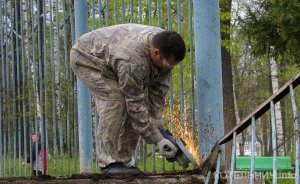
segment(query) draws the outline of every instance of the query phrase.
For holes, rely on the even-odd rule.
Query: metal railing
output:
[[[69,0],[62,1],[56,0],[26,0],[18,1],[0,0],[0,14],[1,58],[0,125],[0,177],[21,176],[30,176],[32,167],[29,163],[24,167],[20,166],[31,154],[32,147],[31,134],[40,132],[42,145],[48,152],[48,165],[47,174],[54,176],[64,176],[79,173],[79,157],[77,93],[76,79],[69,65],[69,51],[75,41],[75,13],[73,1]],[[165,121],[168,122],[168,127],[175,133],[180,134],[181,127],[176,129],[175,125],[185,128],[191,127],[192,133],[186,138],[197,139],[196,131],[195,108],[194,70],[195,70],[193,31],[193,11],[192,0],[182,2],[177,0],[157,1],[132,0],[128,1],[120,0],[111,1],[105,0],[89,0],[87,6],[89,31],[99,28],[122,23],[137,23],[156,26],[175,31],[181,34],[191,49],[186,55],[184,62],[173,70],[175,74],[172,78],[172,85],[165,114]],[[136,152],[136,162],[142,165],[141,169],[151,171],[175,169],[176,165],[167,163],[163,160],[156,157],[156,147],[147,145],[142,139]],[[95,140],[96,128],[98,124],[98,117],[92,100],[92,107],[93,161],[92,170],[96,173],[100,171],[96,163],[95,148],[96,144]],[[182,31],[182,27],[189,27],[188,31]],[[146,163],[151,160],[150,168]],[[184,75],[183,70],[188,71]]]
[[[272,140],[273,162],[272,180],[273,184],[277,183],[278,176],[277,163],[277,150],[279,146],[277,144],[275,113],[274,105],[285,97],[290,94],[291,107],[293,112],[294,131],[295,141],[295,152],[294,156],[295,162],[295,173],[293,174],[296,184],[300,183],[299,182],[299,152],[300,154],[299,145],[299,121],[294,89],[300,84],[300,73],[299,73],[283,86],[279,90],[263,103],[255,110],[251,113],[243,120],[238,124],[229,132],[220,139],[213,148],[210,156],[202,166],[202,173],[207,175],[206,179],[206,183],[208,183],[211,177],[212,171],[216,170],[214,174],[214,180],[217,184],[220,176],[221,154],[219,148],[222,144],[225,144],[230,141],[233,141],[230,173],[228,179],[231,184],[234,183],[235,170],[236,150],[236,145],[237,137],[240,133],[244,131],[251,125],[251,168],[250,172],[248,176],[246,176],[250,178],[250,183],[254,184],[255,178],[255,148],[256,130],[255,132],[256,124],[256,120],[260,118],[268,112],[266,111],[270,111],[272,131],[272,135],[271,140]]]
[[[26,0],[18,1],[0,0],[0,6],[1,66],[0,130],[0,177],[21,176],[30,176],[31,166],[22,167],[21,163],[31,154],[31,134],[41,132],[41,145],[48,151],[48,170],[46,174],[54,176],[66,176],[79,173],[79,159],[77,89],[76,79],[69,66],[69,51],[75,40],[75,32],[74,5],[72,0],[61,1],[57,0]],[[185,139],[198,140],[197,129],[195,99],[196,90],[195,77],[195,45],[193,14],[194,7],[192,0],[185,1],[171,0],[164,1],[120,0],[111,1],[105,0],[88,0],[88,28],[91,30],[112,25],[131,22],[157,26],[166,29],[178,31],[182,35],[190,49],[183,63],[174,69],[172,80],[172,85],[168,99],[168,107],[165,112],[165,119],[168,123],[168,127],[180,137],[182,130],[191,130],[191,134],[185,135]],[[236,139],[238,135],[252,124],[252,138],[251,143],[253,148],[255,132],[255,121],[270,109],[272,113],[273,136],[276,137],[275,124],[273,111],[274,105],[290,92],[294,115],[296,142],[295,168],[296,172],[296,184],[299,180],[299,153],[298,122],[296,105],[293,89],[300,83],[299,74],[289,82],[240,123],[230,132],[221,138],[212,150],[210,157],[202,165],[202,172],[207,174],[207,183],[212,173],[212,169],[216,169],[215,178],[218,182],[221,165],[219,146],[233,139],[230,182],[233,182],[235,161]],[[161,159],[156,157],[156,150],[154,146],[148,146],[142,139],[136,152],[136,164],[140,163],[141,171],[154,171],[176,169],[176,164],[170,164]],[[92,101],[93,151],[96,145],[95,137],[98,120],[97,114]],[[93,160],[93,172],[100,172],[95,155],[94,151]],[[251,174],[254,175],[254,149],[252,149],[251,163]],[[274,173],[276,173],[276,154],[274,154]],[[276,175],[273,175],[273,183],[276,183]],[[273,144],[273,149],[276,149],[276,140]]]

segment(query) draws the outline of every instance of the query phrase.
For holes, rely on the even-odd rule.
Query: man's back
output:
[[[140,38],[146,34],[151,35],[164,30],[156,27],[137,24],[122,24],[118,25],[101,28],[85,34],[79,38],[77,42],[78,48],[85,52],[97,57],[104,59],[108,62],[113,57],[119,57],[116,55],[125,55],[129,53],[135,52],[134,50],[139,43],[145,41]]]

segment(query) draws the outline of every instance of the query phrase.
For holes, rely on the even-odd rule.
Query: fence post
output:
[[[93,158],[92,147],[92,135],[91,100],[91,95],[89,91],[85,85],[81,81],[77,79],[78,93],[78,122],[79,146],[80,168],[80,173],[92,173]],[[88,32],[88,25],[87,4],[87,0],[75,0],[75,34],[76,40],[82,35]]]
[[[223,115],[223,102],[222,79],[221,50],[220,27],[219,0],[213,0],[209,1],[205,0],[194,0],[194,18],[195,40],[196,73],[197,99],[198,127],[199,155],[202,163],[210,154],[211,150],[215,144],[224,134]],[[222,145],[221,149],[223,149]]]

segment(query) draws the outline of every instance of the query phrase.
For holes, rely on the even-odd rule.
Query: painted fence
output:
[[[198,147],[195,99],[195,66],[193,12],[193,1],[181,1],[169,0],[165,1],[119,0],[110,1],[104,0],[75,1],[69,0],[62,1],[56,0],[26,0],[18,1],[0,0],[1,50],[1,61],[0,142],[0,166],[0,176],[4,177],[17,176],[30,176],[32,167],[29,163],[21,167],[23,161],[31,155],[31,135],[40,133],[42,147],[45,147],[48,153],[48,165],[47,174],[55,176],[64,176],[85,171],[86,167],[80,168],[85,162],[86,156],[80,156],[79,148],[90,145],[79,145],[80,133],[86,133],[86,127],[92,134],[91,154],[92,158],[92,172],[99,172],[95,155],[95,137],[98,121],[93,101],[82,104],[78,104],[78,92],[81,88],[77,86],[76,78],[69,65],[69,52],[76,39],[75,21],[87,14],[87,21],[86,30],[90,31],[101,27],[130,22],[156,26],[176,31],[184,37],[188,50],[187,56],[183,63],[174,69],[172,80],[172,88],[168,97],[168,102],[165,114],[165,121],[168,128],[177,136],[183,138],[198,152]],[[136,152],[136,164],[140,164],[141,170],[153,171],[173,169],[177,168],[176,164],[167,163],[164,159],[158,159],[155,146],[148,145],[142,139]],[[78,105],[82,105],[91,113],[91,122],[83,123],[80,130]],[[77,2],[85,2],[86,9],[82,16],[78,11],[76,15],[76,6]],[[82,139],[86,139],[87,134]]]
[[[300,83],[300,73],[298,73],[275,93],[239,123],[229,132],[220,139],[217,142],[212,150],[210,157],[206,160],[207,162],[203,167],[203,173],[207,173],[206,182],[207,184],[212,173],[211,169],[216,169],[214,175],[215,183],[217,183],[220,177],[226,178],[229,183],[238,183],[248,181],[252,184],[257,183],[257,178],[261,182],[269,177],[271,178],[273,184],[276,184],[279,180],[284,183],[299,183],[299,156],[300,151],[299,146],[299,118],[297,106],[296,90],[299,95],[299,88],[297,88]],[[267,163],[267,159],[260,157],[259,159],[264,160],[264,169],[255,167],[256,162],[258,158],[255,154],[256,148],[255,143],[257,138],[256,133],[260,117],[268,115],[270,116],[271,130],[271,134],[270,141],[272,146],[270,151],[272,152],[272,163]],[[288,99],[290,107],[285,107],[290,110],[291,114],[289,120],[284,120],[293,122],[293,134],[284,141],[286,142],[278,143],[277,140],[277,134],[275,114],[275,104],[285,99]],[[236,153],[237,145],[237,136],[248,129],[246,128],[250,128],[251,136],[251,149],[250,162],[247,166],[248,169],[242,170],[243,174],[241,175],[233,171],[240,171],[236,163],[237,157]],[[225,172],[225,177],[224,173],[221,169],[221,153],[218,148],[229,141],[233,141],[231,163],[231,168],[229,172]],[[282,158],[278,159],[279,155],[277,153],[280,147],[285,145],[287,141],[291,141],[292,139],[294,143],[292,146],[294,150],[293,155],[290,155],[288,161],[284,163],[278,163]],[[237,178],[241,180],[236,180]]]
[[[41,146],[46,148],[48,155],[47,175],[56,176],[69,176],[83,171],[79,150],[79,138],[80,132],[78,118],[78,88],[76,79],[69,66],[69,52],[76,39],[76,16],[82,18],[76,9],[77,1],[69,0],[62,1],[56,0],[22,0],[18,1],[0,0],[1,7],[0,11],[1,61],[0,135],[0,177],[10,177],[31,176],[31,163],[21,167],[23,161],[31,154],[31,135],[41,133]],[[172,87],[168,97],[164,120],[168,127],[176,136],[184,139],[195,153],[195,158],[208,158],[202,168],[208,183],[216,162],[217,169],[215,175],[216,183],[219,177],[221,161],[223,151],[220,146],[233,139],[235,143],[236,137],[250,125],[252,125],[252,148],[255,148],[255,121],[270,109],[273,128],[273,149],[276,150],[276,135],[274,117],[274,104],[282,99],[285,95],[290,94],[294,114],[296,142],[295,167],[295,183],[299,182],[299,157],[298,116],[293,90],[299,83],[299,74],[247,118],[235,127],[232,131],[223,136],[222,129],[223,124],[222,105],[211,109],[210,105],[222,102],[222,90],[220,73],[220,52],[219,27],[218,1],[203,2],[189,0],[185,1],[167,0],[163,1],[129,0],[89,0],[85,5],[87,20],[86,31],[117,24],[133,22],[148,25],[152,25],[179,32],[186,41],[188,50],[187,56],[182,64],[174,68],[172,79]],[[176,164],[169,163],[157,155],[156,147],[141,140],[136,153],[136,164],[142,171],[160,171],[182,169]],[[98,173],[97,160],[95,154],[95,137],[98,120],[93,102],[86,104],[91,114],[91,121],[81,125],[85,128],[90,128],[92,139],[91,149],[92,153],[92,168],[91,172]],[[206,136],[205,129],[206,125],[221,133],[205,142],[200,136]],[[236,144],[233,143],[232,167],[229,180],[233,183],[236,152]],[[254,149],[252,149],[250,173],[254,175]],[[273,175],[273,183],[276,183],[277,171],[274,166]],[[208,90],[207,83],[216,87],[213,92]],[[276,151],[273,158],[276,167]],[[210,150],[216,143],[211,155]],[[253,178],[250,183],[255,183]]]

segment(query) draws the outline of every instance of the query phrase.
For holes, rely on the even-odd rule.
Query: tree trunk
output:
[[[264,132],[262,134],[263,143],[262,144],[262,156],[266,156],[269,155],[268,147],[269,143],[269,137],[270,139],[268,132],[269,128],[267,123],[265,122],[269,122],[265,117],[261,117],[265,119],[262,120],[262,130],[264,130]]]
[[[284,141],[283,132],[283,127],[282,118],[280,101],[275,104],[275,118],[277,134],[277,146],[281,145]],[[272,90],[273,94],[277,92],[278,90],[278,80],[277,65],[273,57],[272,59],[271,57],[270,62],[271,76],[271,80]],[[278,153],[278,156],[284,156],[285,154],[284,144],[277,149]]]
[[[26,151],[29,152],[30,148],[30,144],[31,134],[34,130],[32,128],[32,124],[33,120],[32,115],[34,111],[30,110],[35,107],[31,105],[33,104],[32,99],[34,99],[32,96],[33,82],[29,75],[30,75],[30,71],[31,69],[32,68],[28,67],[31,60],[30,48],[31,46],[31,40],[29,39],[32,27],[30,26],[32,23],[30,7],[30,2],[25,0],[22,0],[22,11],[20,11],[20,14],[23,13],[23,21],[20,20],[20,23],[23,24],[23,33],[22,38],[24,42],[24,46],[23,50],[24,54],[24,60],[23,60],[26,70],[25,68],[25,72],[23,75],[22,93],[23,95],[22,100],[26,101],[22,104],[23,112],[23,122],[22,127],[27,130],[25,131],[21,131],[24,132],[24,137],[23,141],[27,143],[23,145],[26,146]],[[28,40],[26,44],[26,39]],[[26,113],[29,112],[28,114]]]
[[[225,134],[231,130],[236,124],[235,116],[234,112],[233,88],[231,60],[231,56],[230,51],[223,47],[221,48],[222,64],[222,74],[223,94],[224,122],[224,132]],[[232,145],[232,141],[229,142],[225,144],[225,158],[226,164],[225,162],[224,169],[226,170],[230,170],[231,161]],[[223,3],[219,6],[221,6],[221,10],[225,13],[231,12],[231,0],[229,0],[225,2],[227,3]],[[227,31],[226,33],[222,32],[221,32],[221,39],[224,40],[230,40],[230,35]],[[229,29],[231,24],[230,21],[232,20],[229,18],[227,19],[222,21],[221,23]]]
[[[242,134],[240,134],[236,136],[236,150],[239,150],[239,154],[236,156],[243,155],[244,155],[244,151],[243,138]],[[240,117],[238,109],[237,100],[235,90],[235,88],[233,84],[233,89],[234,103],[235,113],[236,121],[237,125],[241,120],[240,119]]]
[[[288,123],[286,123],[286,117],[286,113],[283,109],[283,111],[281,111],[282,117],[282,122],[285,122],[285,123],[282,123],[283,127],[283,141],[284,141],[290,137],[289,135],[291,134],[287,134],[287,130],[289,129],[288,127]],[[289,149],[289,141],[286,141],[288,142],[284,142],[282,145],[285,153],[283,156],[287,156],[286,155]],[[283,107],[286,107],[286,99],[282,99],[281,102],[281,104],[279,104]],[[293,130],[288,131],[291,132],[293,132]]]

